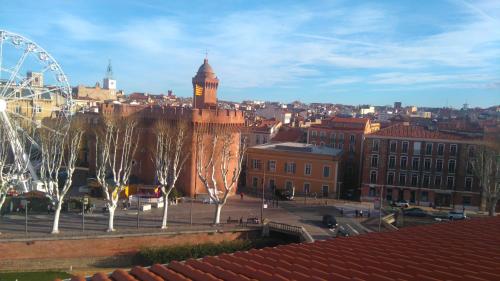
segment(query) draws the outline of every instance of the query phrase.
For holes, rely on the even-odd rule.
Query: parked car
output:
[[[404,200],[398,200],[400,201],[393,202],[392,205],[393,207],[408,208],[410,206],[408,201]]]
[[[337,237],[349,237],[349,233],[348,232],[343,226],[339,226],[338,229],[336,236]]]
[[[330,215],[323,215],[322,222],[322,224],[328,227],[329,228],[334,228],[338,226],[338,224],[334,216]]]
[[[448,214],[448,219],[453,220],[462,220],[467,218],[465,212],[459,211],[450,211]]]
[[[411,208],[409,209],[405,209],[403,212],[403,213],[405,216],[418,217],[425,217],[430,215],[427,212],[420,208]]]

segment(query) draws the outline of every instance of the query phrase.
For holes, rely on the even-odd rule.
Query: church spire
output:
[[[111,79],[113,79],[113,72],[111,63],[111,59],[109,59],[107,68],[106,73],[106,78]]]

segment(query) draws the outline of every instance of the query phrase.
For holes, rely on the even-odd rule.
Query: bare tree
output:
[[[156,170],[156,175],[163,195],[164,209],[161,228],[165,229],[167,228],[168,206],[168,197],[174,188],[184,165],[189,157],[187,142],[188,140],[188,124],[184,121],[178,121],[174,123],[166,121],[159,121],[155,127],[156,133],[156,149],[154,153],[154,159]]]
[[[197,148],[196,155],[196,165],[197,174],[207,192],[209,197],[215,204],[214,224],[219,224],[222,207],[226,204],[228,196],[234,189],[238,181],[242,168],[243,157],[246,150],[246,140],[240,143],[235,143],[235,134],[238,129],[222,126],[217,126],[212,128],[201,127],[196,129],[196,144]]]
[[[487,210],[490,216],[496,216],[496,206],[500,198],[500,185],[499,181],[500,173],[500,162],[499,164],[500,153],[499,144],[487,144],[479,145],[479,149],[471,162],[474,173],[478,179],[481,188],[483,205]]]
[[[120,193],[125,189],[128,183],[133,164],[133,158],[138,146],[138,137],[137,121],[129,118],[106,118],[104,122],[102,131],[96,133],[96,178],[102,188],[109,214],[108,228],[108,232],[114,231],[114,215],[118,202]],[[112,178],[108,182],[108,175]]]
[[[82,127],[77,125],[76,121],[72,122],[68,128],[64,128],[68,125],[61,124],[66,120],[57,120],[53,129],[43,129],[40,133],[41,164],[40,171],[40,179],[43,183],[44,192],[55,207],[55,212],[51,234],[55,234],[59,233],[59,222],[61,209],[64,199],[72,184],[73,173],[76,167],[76,163],[83,133]],[[60,172],[62,168],[66,173],[66,178],[61,189],[59,185]],[[60,131],[56,129],[62,128]]]

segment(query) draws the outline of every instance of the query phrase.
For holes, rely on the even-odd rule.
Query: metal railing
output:
[[[304,227],[291,225],[277,222],[273,222],[271,221],[264,225],[264,227],[268,227],[269,231],[273,231],[282,233],[287,234],[295,235],[297,236],[304,242],[310,243],[314,242],[314,240]]]

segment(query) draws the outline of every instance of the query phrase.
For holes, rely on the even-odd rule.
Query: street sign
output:
[[[83,203],[84,205],[88,205],[89,203],[89,199],[86,195],[84,198],[83,196]]]
[[[268,204],[263,204],[263,208],[265,209],[268,208]]]

